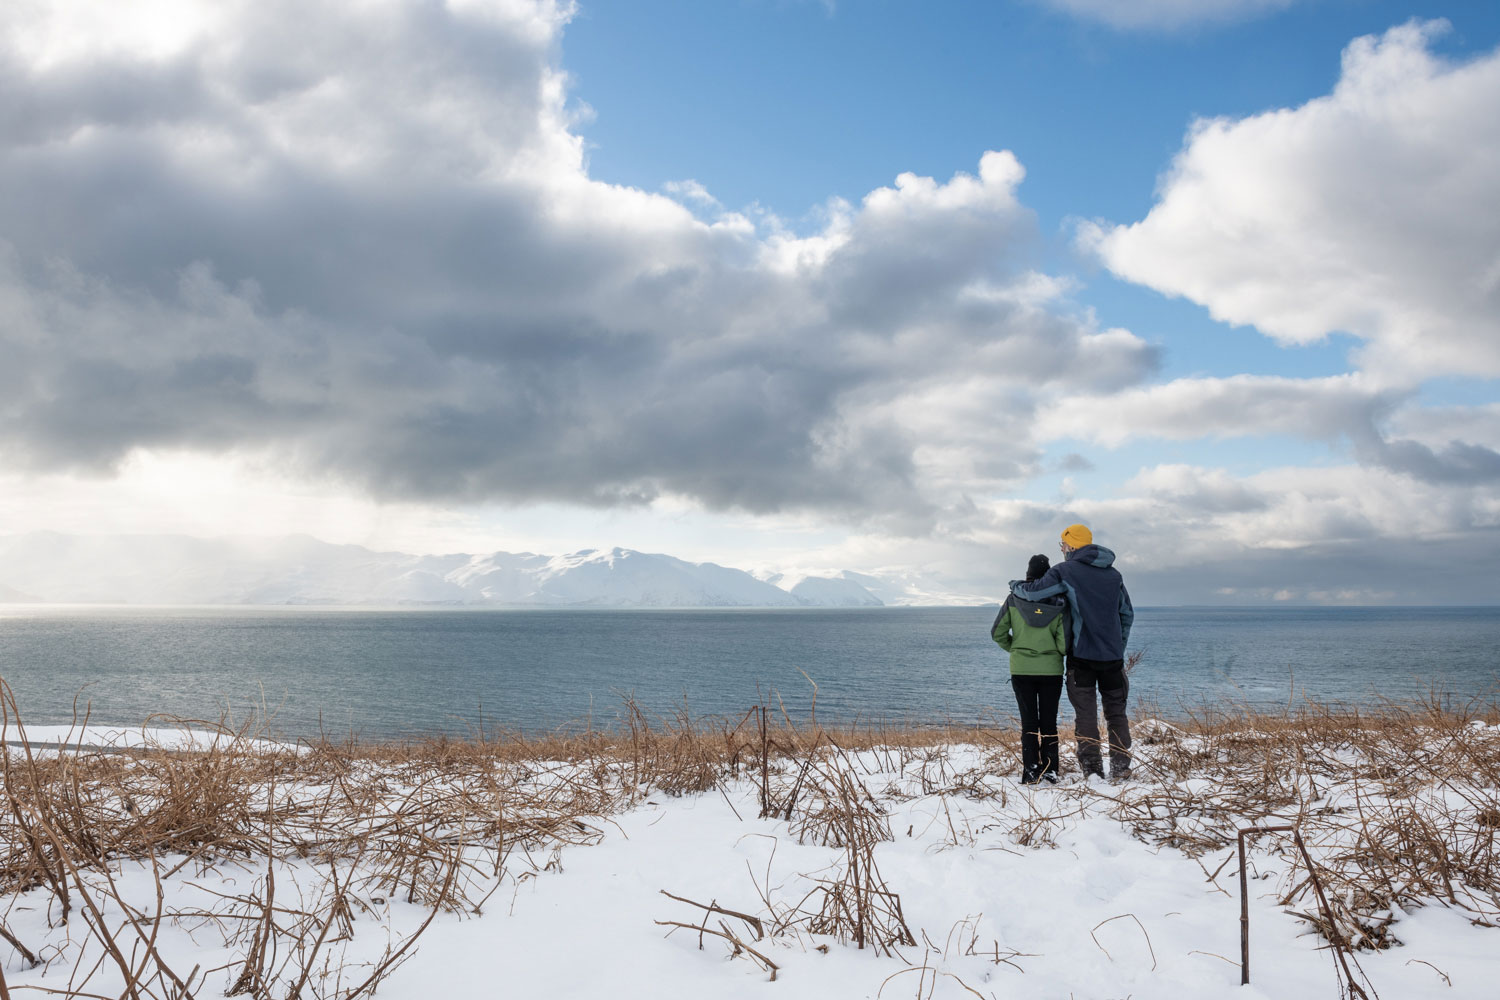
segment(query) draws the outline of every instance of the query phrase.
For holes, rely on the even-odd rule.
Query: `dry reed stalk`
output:
[[[811,933],[831,936],[841,943],[853,941],[857,948],[871,947],[878,954],[893,954],[897,945],[914,946],[916,942],[902,911],[899,895],[889,889],[876,864],[875,847],[892,836],[882,808],[857,777],[847,756],[840,749],[837,755],[813,766],[815,797],[813,811],[803,814],[803,822],[793,828],[804,838],[843,849],[844,857],[833,877],[815,879],[815,887],[790,914],[777,922],[780,929],[802,927]],[[809,906],[815,896],[818,901],[815,910]]]

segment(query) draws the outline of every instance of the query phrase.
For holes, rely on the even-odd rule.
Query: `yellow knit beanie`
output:
[[[1072,524],[1061,532],[1061,541],[1068,546],[1075,549],[1091,544],[1093,540],[1091,530],[1083,524]]]

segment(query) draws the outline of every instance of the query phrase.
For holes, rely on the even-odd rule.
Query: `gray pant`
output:
[[[1068,696],[1074,710],[1078,762],[1084,774],[1103,772],[1097,701],[1101,700],[1107,727],[1111,774],[1122,774],[1129,771],[1131,764],[1130,748],[1131,740],[1126,709],[1129,685],[1122,661],[1099,661],[1070,656],[1067,660],[1066,685]]]

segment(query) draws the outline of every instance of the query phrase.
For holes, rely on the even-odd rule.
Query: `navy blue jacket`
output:
[[[1134,617],[1132,604],[1120,573],[1113,566],[1115,555],[1111,549],[1091,544],[1070,552],[1064,561],[1054,564],[1044,576],[1035,582],[1010,581],[1011,593],[1024,600],[1038,602],[1059,594],[1066,599],[1071,617],[1070,654],[1087,659],[1110,661],[1123,659]]]

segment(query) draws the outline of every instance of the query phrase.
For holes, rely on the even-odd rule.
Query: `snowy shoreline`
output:
[[[1500,724],[1433,717],[1426,728],[1397,720],[1324,725],[1281,734],[1245,729],[1189,733],[1143,724],[1134,781],[1117,787],[1068,776],[1058,787],[1019,787],[1011,734],[961,746],[914,734],[911,745],[834,746],[837,737],[747,726],[717,731],[636,729],[610,744],[541,744],[519,753],[455,743],[296,752],[234,739],[190,745],[179,733],[90,732],[141,754],[33,754],[7,746],[7,797],[4,930],[41,962],[0,941],[8,989],[121,994],[127,968],[140,971],[141,996],[221,995],[237,984],[250,995],[352,997],[372,975],[382,998],[492,996],[496,982],[527,996],[832,996],[1327,997],[1339,989],[1334,959],[1314,926],[1318,912],[1290,839],[1268,834],[1250,844],[1251,987],[1240,988],[1236,830],[1282,820],[1300,825],[1348,935],[1394,946],[1351,953],[1368,985],[1387,996],[1492,997],[1492,959],[1500,913],[1496,834],[1500,827]],[[829,916],[831,900],[852,899],[859,865],[873,913],[863,948]],[[1448,870],[1397,864],[1392,844],[1419,854],[1425,830]],[[61,873],[72,916],[61,925],[64,893],[38,873],[38,859]],[[25,831],[53,831],[40,854],[26,845]],[[107,958],[106,935],[116,942],[124,965]],[[38,726],[28,740],[70,735]],[[869,835],[867,855],[850,845]]]

